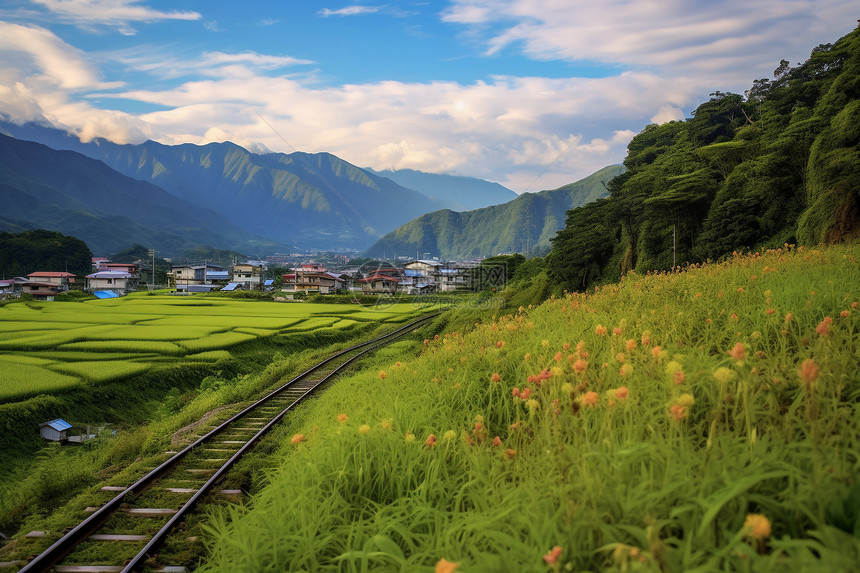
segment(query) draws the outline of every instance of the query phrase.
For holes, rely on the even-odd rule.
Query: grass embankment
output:
[[[637,570],[648,571],[848,571],[860,561],[860,485],[855,481],[860,463],[860,373],[860,307],[860,245],[822,249],[783,249],[669,275],[635,276],[588,294],[574,294],[472,326],[467,334],[448,333],[427,342],[421,358],[399,362],[392,350],[382,351],[375,368],[340,382],[307,408],[284,440],[283,463],[249,509],[228,509],[212,518],[205,571],[345,571],[386,570],[431,571],[442,559],[459,564],[457,571]]]

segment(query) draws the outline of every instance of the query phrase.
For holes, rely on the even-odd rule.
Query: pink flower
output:
[[[562,546],[555,546],[553,549],[543,556],[544,561],[549,565],[555,565],[562,552]]]

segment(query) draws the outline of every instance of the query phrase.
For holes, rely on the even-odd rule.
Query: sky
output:
[[[857,0],[460,0],[367,2],[328,0],[241,1],[209,0],[3,0],[0,4],[0,114],[16,122],[45,119],[87,141],[100,136],[122,144],[152,139],[167,144],[231,141],[257,152],[330,152],[358,166],[378,169],[408,169],[476,177],[501,183],[518,193],[557,188],[624,159],[627,142],[648,124],[683,119],[715,91],[743,93],[756,78],[770,78],[782,58],[795,65],[806,60],[814,46],[833,42],[857,26]]]

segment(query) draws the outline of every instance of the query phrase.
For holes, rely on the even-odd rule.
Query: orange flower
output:
[[[443,558],[438,561],[435,567],[435,573],[453,573],[459,567],[458,563],[448,561]]]
[[[767,538],[771,535],[771,524],[767,517],[761,514],[748,514],[745,519],[744,526],[745,535],[749,538],[754,540],[761,541]]]
[[[621,386],[615,390],[615,398],[619,400],[625,400],[628,396],[629,391],[627,387],[625,386]]]
[[[555,565],[562,552],[562,546],[556,546],[543,556],[544,561],[549,565]]]
[[[385,379],[386,377],[386,373],[384,370],[380,370],[382,371],[379,371],[379,378],[381,379]]]
[[[603,325],[598,324],[595,329],[595,334],[599,336],[601,336],[606,335],[607,331],[606,327],[602,326]]]
[[[291,439],[291,443],[294,444],[298,444],[307,440],[306,436],[302,434],[295,434]]]
[[[734,360],[738,362],[743,362],[745,359],[745,350],[743,344],[739,341],[727,354]]]
[[[529,388],[525,388],[520,394],[520,398],[525,401],[529,399],[531,389]]]
[[[849,315],[850,317],[851,312],[847,310],[843,310],[839,313],[842,318],[847,318]]]
[[[521,395],[520,389],[518,387],[514,387],[512,391],[512,396],[515,398],[520,397]]]
[[[661,346],[658,345],[653,347],[651,351],[652,355],[652,356],[657,357],[659,356],[662,350]]]
[[[678,385],[682,384],[685,380],[685,375],[683,371],[681,370],[676,370],[673,374],[673,380],[676,385]]]
[[[791,313],[787,313],[785,317],[785,322],[787,323],[791,321],[793,317],[793,314]]]
[[[582,396],[582,400],[583,404],[587,405],[592,407],[596,405],[598,401],[598,396],[597,392],[589,391]]]
[[[641,340],[641,344],[644,346],[649,346],[651,342],[650,332],[648,331],[647,331],[642,335]]]
[[[517,454],[516,450],[509,448],[505,450],[504,455],[506,459],[513,459]]]
[[[501,380],[501,376],[497,373],[493,373],[491,376],[491,381],[494,382],[498,382]]]
[[[637,341],[633,339],[628,339],[625,344],[625,347],[628,352],[633,351],[637,346]]]
[[[823,319],[816,328],[816,332],[821,336],[825,336],[829,334],[829,327],[832,322],[832,318],[828,316]]]
[[[670,407],[670,413],[675,421],[680,421],[686,419],[688,415],[688,411],[687,407],[679,404],[675,404]]]
[[[775,313],[775,311],[773,308],[769,308],[766,310],[766,314],[769,315],[771,315]]]
[[[800,377],[804,382],[809,383],[817,379],[821,368],[811,359],[804,360],[798,373]]]
[[[613,335],[615,336],[619,336],[623,333],[622,328],[618,327],[614,327],[613,330]]]
[[[341,424],[345,423],[348,419],[348,416],[344,413],[342,413],[337,416],[337,421],[341,423]]]
[[[556,362],[561,362],[563,355],[561,351],[560,351],[555,354],[554,358]]]
[[[436,442],[436,438],[435,434],[430,434],[425,441],[425,445],[432,448],[435,444]]]
[[[500,349],[504,346],[504,342],[500,340],[496,342],[496,347]]]
[[[499,447],[502,443],[502,442],[499,436],[495,436],[495,437],[492,442],[492,445],[495,447]]]

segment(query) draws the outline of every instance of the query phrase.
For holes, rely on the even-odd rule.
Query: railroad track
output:
[[[218,425],[207,430],[191,444],[177,452],[166,452],[169,458],[130,486],[105,487],[101,489],[116,495],[97,508],[88,508],[92,513],[46,550],[31,560],[19,573],[36,573],[53,571],[57,573],[102,573],[139,571],[165,540],[170,532],[182,521],[200,499],[214,493],[220,479],[241,456],[252,448],[263,436],[298,404],[339,372],[365,354],[414,330],[438,314],[434,313],[411,322],[385,335],[348,348],[332,355]],[[114,564],[92,563],[91,554],[105,555],[103,543],[112,543],[111,550],[116,560]],[[183,567],[166,565],[152,570],[167,573],[186,571]],[[223,495],[236,495],[242,492],[221,489]]]

